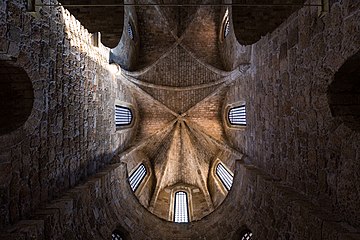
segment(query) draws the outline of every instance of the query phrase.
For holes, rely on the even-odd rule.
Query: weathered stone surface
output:
[[[1,81],[4,85],[8,79],[17,92],[1,87],[1,103],[9,103],[8,98],[14,98],[14,105],[3,105],[1,119],[14,125],[14,128],[1,124],[9,132],[1,132],[0,141],[0,159],[1,193],[1,228],[27,216],[43,202],[59,197],[63,191],[73,186],[97,171],[109,162],[114,154],[124,149],[131,140],[132,131],[115,131],[113,112],[115,98],[130,104],[136,104],[132,96],[120,82],[113,81],[113,75],[110,71],[108,62],[109,50],[102,46],[98,48],[92,45],[91,36],[70,13],[62,8],[42,7],[41,17],[34,17],[25,11],[25,6],[18,1],[4,1],[1,8],[1,29],[7,29],[6,34],[1,36],[1,42],[7,43],[8,48],[1,54],[1,58],[10,59],[14,64],[8,65],[1,61]],[[30,99],[29,103],[20,99]],[[28,77],[29,87],[25,81]],[[22,110],[20,115],[18,109]]]
[[[347,41],[359,35],[359,10],[350,9],[353,1],[333,2],[330,13],[321,18],[317,18],[317,12],[312,8],[303,8],[293,15],[273,33],[266,36],[253,46],[252,67],[248,76],[239,80],[228,93],[225,105],[233,102],[246,101],[248,125],[245,130],[226,129],[227,135],[234,147],[244,152],[251,160],[253,164],[277,177],[306,195],[313,201],[327,208],[341,219],[358,228],[360,224],[358,200],[360,196],[359,187],[359,152],[360,134],[356,131],[357,118],[345,120],[338,115],[358,116],[357,86],[358,78],[359,61],[350,61],[357,58],[356,54],[360,49],[359,41]],[[346,92],[347,96],[337,95],[341,91]],[[349,102],[353,106],[343,106]],[[352,76],[356,79],[351,83]],[[331,95],[328,100],[328,91]]]
[[[318,7],[304,7],[297,11],[272,32],[253,45],[246,47],[239,45],[234,34],[239,30],[230,25],[230,33],[225,39],[221,38],[221,26],[226,7],[205,7],[179,12],[182,8],[172,7],[168,8],[142,7],[125,9],[125,21],[132,19],[137,39],[133,42],[126,33],[119,46],[120,65],[128,70],[142,71],[115,73],[117,66],[108,66],[110,50],[102,46],[96,47],[91,34],[72,16],[62,8],[44,7],[33,16],[25,11],[24,1],[0,1],[0,59],[13,62],[25,71],[31,82],[34,98],[29,118],[15,130],[0,136],[0,239],[109,239],[114,229],[119,229],[134,239],[240,239],[240,233],[245,227],[252,230],[254,239],[359,239],[360,218],[359,210],[359,132],[349,127],[349,121],[337,118],[331,111],[331,104],[342,105],[358,100],[358,92],[345,96],[333,90],[334,96],[328,98],[330,86],[354,88],[336,76],[347,59],[359,52],[360,5],[356,0],[331,1],[331,11],[322,18],[318,17]],[[171,193],[178,185],[164,186],[184,175],[190,183],[201,179],[210,196],[204,196],[206,192],[191,186],[194,221],[187,224],[177,224],[160,219],[149,211],[171,221]],[[230,77],[207,93],[174,94],[170,91],[153,90],[152,97],[127,79],[126,75],[148,83],[177,88],[215,82],[222,76]],[[227,197],[218,190],[222,188],[211,174],[213,166],[205,162],[219,158],[235,173],[234,184]],[[136,121],[131,128],[117,130],[114,123],[114,100],[130,105]],[[149,173],[140,195],[132,192],[128,183],[128,175],[141,161],[148,167]],[[226,119],[228,106],[246,102],[247,126],[238,128],[229,126]],[[158,178],[165,178],[157,203],[152,203],[151,198]],[[155,160],[168,162],[170,155],[173,165],[184,162],[182,167],[173,167],[167,172]],[[201,158],[206,164],[194,168],[194,158]],[[169,127],[170,124],[192,122],[185,127]],[[235,163],[235,153],[243,153],[244,157]],[[184,112],[190,108],[183,116],[168,109],[176,105],[175,111]],[[275,18],[268,23],[274,27],[280,25]],[[342,107],[334,106],[336,112],[346,113]],[[271,11],[256,18],[264,18],[275,13]],[[206,199],[213,203],[216,208],[212,210]],[[354,61],[354,69],[358,69],[358,61]],[[30,96],[31,92],[23,91],[23,95]],[[230,11],[230,17],[236,15],[236,11]],[[187,19],[179,24],[180,16]],[[341,81],[343,85],[337,85],[336,79]]]

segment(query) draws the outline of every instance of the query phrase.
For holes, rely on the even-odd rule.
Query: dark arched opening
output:
[[[329,88],[328,95],[329,103],[332,115],[339,118],[345,125],[354,130],[359,131],[360,129],[360,51],[351,57],[343,64],[335,75],[334,79]]]
[[[1,110],[0,119],[0,135],[6,134],[22,126],[26,121],[31,113],[33,105],[34,95],[33,91],[32,84],[26,72],[20,67],[15,66],[12,61],[8,61],[0,60],[0,112]]]
[[[112,232],[111,237],[111,239],[114,240],[131,240],[131,239],[128,232],[123,228],[119,226]]]
[[[253,233],[252,232],[252,231],[245,226],[244,226],[239,229],[238,229],[233,238],[233,240],[252,240]]]

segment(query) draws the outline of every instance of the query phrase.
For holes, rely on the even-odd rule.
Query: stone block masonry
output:
[[[113,111],[115,99],[135,104],[132,96],[124,86],[114,80],[113,74],[109,69],[109,49],[101,45],[97,47],[93,46],[91,35],[68,11],[58,7],[43,7],[34,16],[26,11],[23,1],[0,1],[0,33],[1,59],[10,60],[29,77],[33,90],[30,94],[34,94],[33,105],[28,119],[11,131],[0,135],[0,229],[28,216],[41,204],[62,195],[63,191],[67,190],[105,166],[117,152],[123,150],[132,138],[133,130],[116,131]],[[2,71],[0,83],[3,83],[4,76]],[[17,102],[25,107],[27,103]],[[6,90],[1,87],[0,92]],[[15,81],[14,76],[9,77]]]
[[[330,12],[322,18],[318,17],[317,9],[305,7],[292,15],[272,33],[264,37],[252,47],[252,65],[247,77],[239,80],[229,92],[227,98],[228,103],[245,100],[247,108],[247,126],[245,131],[227,129],[227,135],[237,149],[244,151],[254,165],[275,176],[306,195],[313,201],[327,208],[341,220],[359,228],[360,224],[359,186],[360,178],[358,172],[360,168],[360,133],[350,128],[344,121],[331,113],[328,98],[329,89],[338,71],[346,61],[360,50],[359,34],[360,14],[359,3],[354,1],[332,1]],[[357,61],[357,70],[360,66]]]

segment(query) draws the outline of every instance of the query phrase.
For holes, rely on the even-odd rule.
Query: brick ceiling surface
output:
[[[195,1],[161,0],[159,6],[139,6],[135,8],[139,41],[137,68],[141,70],[136,73],[123,71],[122,76],[127,81],[137,100],[140,122],[134,147],[148,156],[155,174],[156,182],[153,191],[152,202],[166,188],[183,184],[197,187],[204,194],[204,202],[211,203],[208,184],[209,169],[218,154],[232,150],[225,137],[221,115],[228,82],[225,78],[232,73],[224,71],[219,51],[219,33],[222,22],[223,7],[205,6],[200,7],[162,6],[160,4],[189,4],[220,3],[220,1]],[[233,6],[232,11],[232,19],[237,40],[242,44],[253,44],[267,33],[272,31],[299,7],[295,6]],[[104,44],[114,48],[120,40],[124,22],[124,7],[68,7],[71,13],[75,15],[90,32],[101,31]],[[237,4],[302,4],[304,0],[272,0],[233,0]],[[75,4],[114,4],[120,2],[115,0],[81,0]],[[75,3],[70,0],[61,0],[65,4]],[[135,3],[148,3],[145,1],[135,1]]]

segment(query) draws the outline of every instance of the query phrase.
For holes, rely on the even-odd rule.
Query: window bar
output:
[[[231,186],[231,180],[226,174],[223,170],[224,169],[219,168],[219,170],[218,175],[220,176],[223,183],[227,190],[230,190]]]
[[[180,223],[184,223],[189,222],[188,211],[188,202],[187,193],[182,191],[180,191],[175,193],[174,208],[174,222]]]
[[[242,240],[251,240],[252,238],[252,232],[248,231],[246,232],[245,232],[241,239]]]
[[[128,108],[116,105],[115,106],[115,122],[116,126],[123,126],[130,125],[132,121],[132,114],[130,109]]]
[[[216,172],[216,173],[225,187],[228,191],[230,190],[233,182],[233,177],[231,173],[220,163],[217,165]]]
[[[222,164],[220,165],[219,163],[218,167],[219,173],[222,174],[223,178],[227,183],[231,185],[232,183],[232,179],[233,181],[232,177],[228,171],[224,168]]]
[[[223,26],[224,32],[223,34],[225,35],[222,37],[226,38],[230,32],[230,24],[229,17],[227,16],[225,21],[224,24],[224,28]]]
[[[128,32],[129,38],[133,40],[134,39],[133,28],[130,22],[128,22],[127,30]]]
[[[135,191],[135,190],[144,176],[145,176],[146,172],[146,170],[142,167],[144,166],[140,166],[138,170],[134,173],[133,177],[130,179],[130,183],[132,187],[133,191]]]
[[[246,110],[245,105],[243,105],[238,107],[232,108],[229,110],[228,117],[230,124],[235,125],[246,125]]]
[[[122,240],[123,239],[119,233],[115,232],[113,232],[112,235],[112,240]]]
[[[131,187],[133,191],[136,191],[137,188],[146,175],[146,169],[144,165],[142,163],[129,178],[129,182]]]

